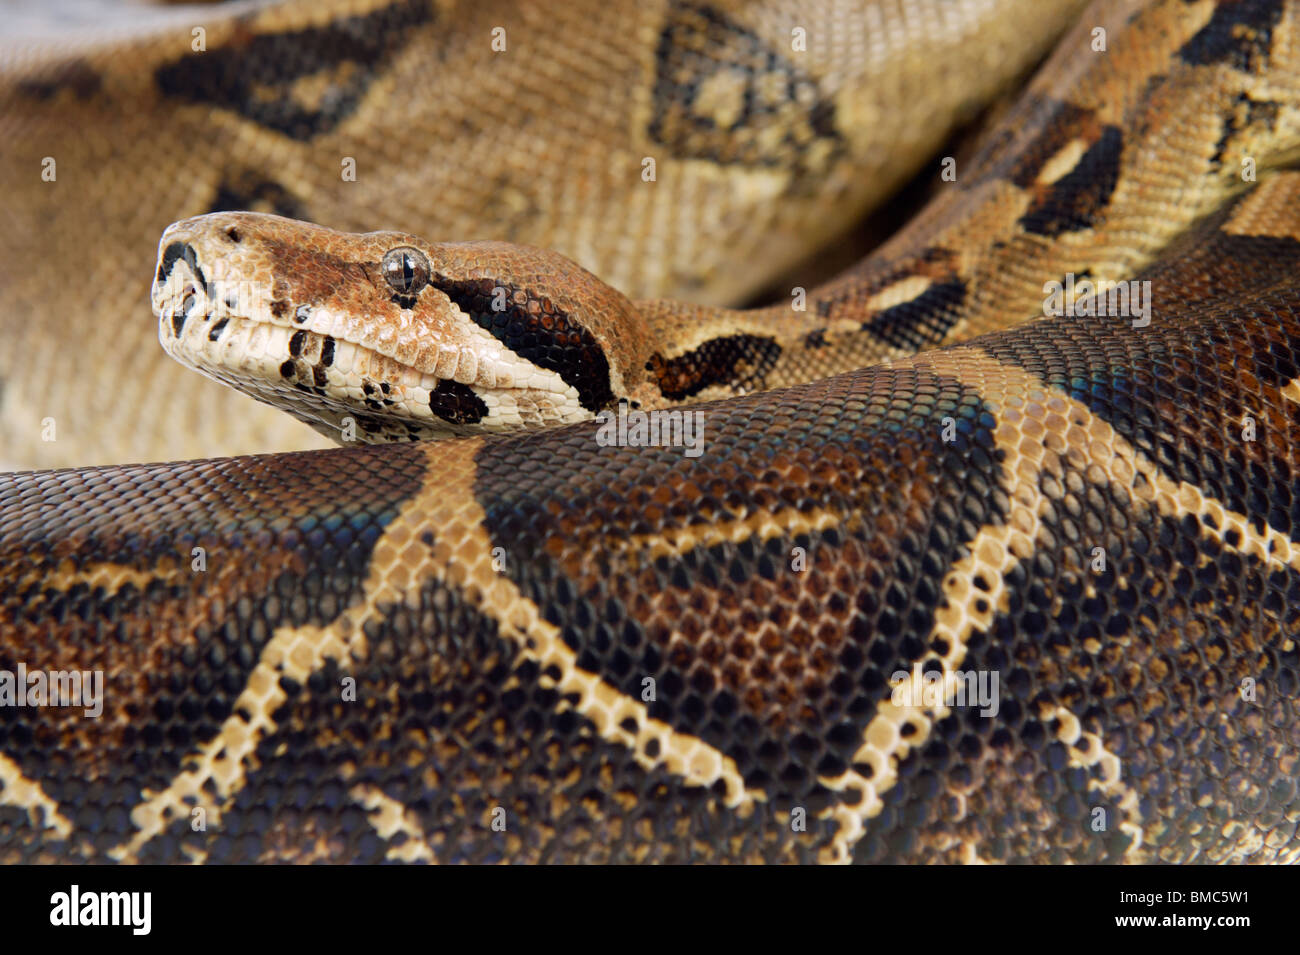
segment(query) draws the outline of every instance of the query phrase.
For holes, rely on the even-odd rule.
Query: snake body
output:
[[[821,0],[805,5],[782,0],[578,0],[541,4],[526,0],[246,0],[178,9],[114,10],[107,19],[32,25],[7,14],[0,36],[0,225],[0,468],[79,466],[324,447],[329,443],[289,417],[187,373],[158,350],[149,321],[142,322],[158,236],[174,220],[217,210],[259,210],[353,231],[397,229],[432,238],[495,239],[556,249],[633,297],[668,296],[718,304],[734,303],[831,240],[915,173],[948,136],[1042,57],[1083,0]],[[74,310],[52,293],[73,268],[83,295]],[[47,418],[57,422],[57,440],[48,440]]]
[[[168,353],[337,437],[351,418],[364,447],[0,476],[0,669],[103,671],[109,683],[100,720],[59,706],[0,709],[0,856],[10,860],[219,861],[1296,861],[1299,851],[1300,657],[1293,636],[1300,610],[1300,174],[1288,170],[1300,145],[1299,4],[1280,1],[1098,3],[975,148],[964,169],[896,239],[805,298],[749,311],[626,296],[557,254],[510,244],[429,242],[410,232],[351,234],[256,212],[220,212],[179,221],[164,232],[152,278],[158,335]],[[699,413],[702,449],[598,439],[599,416],[615,411]],[[1120,315],[1090,297],[1045,317],[1047,284],[1077,279],[1136,282]],[[997,675],[998,694],[980,706],[954,694]]]

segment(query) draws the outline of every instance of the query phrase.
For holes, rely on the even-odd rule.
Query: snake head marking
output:
[[[651,346],[636,307],[623,296],[557,253],[499,242],[431,243],[402,232],[349,234],[266,214],[223,211],[170,225],[161,241],[153,297],[162,347],[182,364],[284,410],[335,439],[345,439],[345,422],[365,416],[368,425],[354,439],[370,442],[410,440],[543,427],[586,420],[630,394],[645,379],[644,365]]]

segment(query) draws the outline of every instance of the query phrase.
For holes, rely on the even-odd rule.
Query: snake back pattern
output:
[[[612,153],[581,195],[629,204],[622,250],[582,230],[589,214],[497,198],[515,226],[417,229],[440,196],[340,208],[304,157],[336,133],[374,136],[418,110],[411,92],[430,24],[531,15],[553,54],[510,90],[480,71],[475,94],[550,118],[536,148],[565,142],[565,110],[529,96],[560,81],[572,35],[618,35],[598,13],[555,34],[536,10],[393,1],[348,8],[241,5],[202,59],[137,32],[74,53],[38,51],[7,65],[20,152],[56,106],[102,121],[141,82],[141,123],[217,122],[270,155],[253,181],[179,175],[147,188],[172,190],[136,295],[115,306],[158,337],[135,385],[192,408],[184,365],[277,409],[344,447],[0,474],[0,672],[101,672],[103,713],[62,706],[0,706],[0,862],[1297,862],[1300,854],[1300,184],[1300,2],[1293,0],[1106,0],[1093,4],[859,4],[656,4],[622,47],[583,46],[592,76],[634,77],[626,155],[664,149],[659,199],[608,186]],[[753,272],[792,265],[791,242],[823,240],[921,164],[946,133],[1033,64],[1054,38],[1056,48],[965,148],[916,219],[839,274],[758,309],[730,307],[758,286]],[[60,285],[60,319],[25,274],[0,293],[0,331],[32,350],[3,373],[30,384],[53,343],[90,389],[117,345],[77,338],[78,289],[139,243],[84,238],[86,271]],[[633,412],[698,422],[699,450],[602,431]],[[505,194],[504,179],[476,170],[474,145],[530,123],[462,114],[463,175]],[[50,214],[49,242],[64,242],[78,211],[29,185],[12,214]],[[1099,292],[1053,314],[1044,293],[1077,282],[1125,284],[1126,308]],[[907,147],[888,160],[856,124],[905,118]],[[705,239],[664,256],[688,208],[718,216]],[[17,435],[40,393],[6,385],[4,428]],[[791,31],[805,19],[827,57],[789,60]],[[297,71],[285,50],[329,49],[339,70]],[[988,706],[953,694],[997,676]],[[114,415],[69,409],[106,430]],[[393,151],[392,176],[420,166]],[[846,185],[872,161],[879,180]]]

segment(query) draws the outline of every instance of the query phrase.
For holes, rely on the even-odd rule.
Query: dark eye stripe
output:
[[[608,361],[600,345],[587,329],[576,323],[545,296],[487,279],[457,281],[437,276],[435,286],[474,321],[517,354],[541,367],[555,372],[578,392],[580,405],[594,413],[614,403]],[[493,306],[503,301],[504,309],[498,310]]]

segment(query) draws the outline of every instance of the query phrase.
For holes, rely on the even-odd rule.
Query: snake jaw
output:
[[[525,359],[473,321],[445,291],[430,287],[416,300],[394,301],[378,268],[385,249],[413,241],[396,233],[350,236],[276,217],[249,213],[222,213],[182,220],[163,232],[152,295],[160,342],[170,357],[204,375],[283,410],[336,441],[372,443],[419,440],[553,426],[592,418],[595,413],[562,375]],[[348,240],[350,256],[302,253],[322,240]]]

